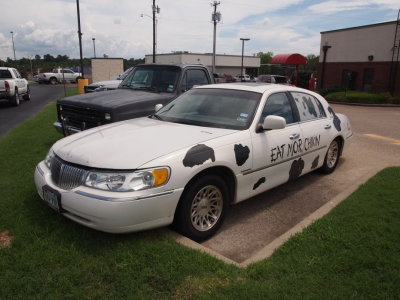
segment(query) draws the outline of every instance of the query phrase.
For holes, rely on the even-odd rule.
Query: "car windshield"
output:
[[[141,90],[145,90],[157,92],[163,92],[172,93],[176,89],[177,81],[179,77],[180,72],[180,68],[172,66],[143,66],[141,67],[137,67],[133,72],[129,72],[125,78],[118,87],[121,88],[127,88]]]
[[[255,111],[261,98],[262,94],[253,92],[227,89],[210,89],[202,88],[191,90],[183,94],[157,112],[154,117],[158,119],[170,122],[187,124],[201,126],[223,128],[239,130],[243,130],[249,127],[254,116]]]

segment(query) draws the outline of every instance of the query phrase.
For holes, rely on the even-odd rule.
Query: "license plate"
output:
[[[53,209],[58,212],[62,211],[61,210],[61,194],[57,191],[53,189],[48,186],[43,186],[43,198],[46,203]]]

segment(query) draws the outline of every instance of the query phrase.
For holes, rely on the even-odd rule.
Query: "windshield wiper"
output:
[[[160,93],[161,92],[154,87],[133,87],[134,90],[146,90],[148,91]]]
[[[159,120],[164,121],[163,118],[162,118],[159,116],[155,114],[151,115],[148,117],[154,118]]]

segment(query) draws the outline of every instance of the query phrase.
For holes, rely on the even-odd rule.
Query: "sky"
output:
[[[222,20],[217,24],[216,54],[241,55],[242,45],[240,38],[250,38],[244,44],[244,55],[253,55],[259,52],[272,52],[276,54],[296,53],[320,55],[320,32],[392,21],[396,20],[400,4],[400,0],[333,0],[329,1],[311,0],[220,0],[216,10],[222,14]],[[16,0],[12,1],[1,1],[0,36],[0,59],[14,58],[11,34],[12,30],[17,59],[33,57],[37,54],[66,55],[72,58],[79,58],[79,44],[76,0]],[[143,58],[147,54],[152,54],[153,44],[152,9],[153,0],[79,0],[82,37],[83,57],[90,57],[94,55],[93,38],[95,38],[96,57],[102,57],[105,53],[108,57]],[[193,53],[213,53],[213,24],[211,20],[214,0],[156,0],[156,5],[161,9],[157,17],[157,53],[170,53],[174,51],[187,51]]]

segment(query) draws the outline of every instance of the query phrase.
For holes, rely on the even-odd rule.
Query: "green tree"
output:
[[[273,52],[269,52],[263,53],[265,52],[260,52],[256,55],[261,58],[261,65],[259,70],[259,74],[270,74],[271,72],[271,66],[269,65],[271,61],[273,56]]]

